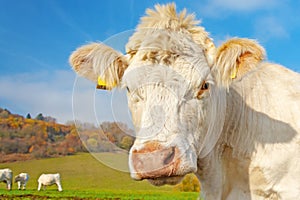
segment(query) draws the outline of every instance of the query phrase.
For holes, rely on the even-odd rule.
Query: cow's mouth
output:
[[[183,178],[186,174],[196,172],[197,167],[193,165],[195,163],[191,163],[189,159],[182,155],[181,152],[177,146],[165,147],[157,142],[150,142],[145,144],[144,144],[143,148],[137,149],[131,149],[131,152],[129,160],[129,165],[131,168],[131,177],[135,180],[142,180],[147,179],[152,185],[158,186],[167,184],[172,185],[178,184]]]
[[[175,185],[181,182],[184,176],[174,176],[170,177],[163,177],[151,179],[147,179],[151,184],[157,186],[161,186],[166,184],[171,185]]]

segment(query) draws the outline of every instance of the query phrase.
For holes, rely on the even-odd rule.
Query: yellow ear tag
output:
[[[95,88],[100,89],[106,90],[107,88],[105,81],[100,78],[100,76],[98,78],[97,87]]]
[[[101,80],[100,75],[98,78],[97,87],[95,88],[100,89],[107,90],[110,88],[108,88],[106,83],[102,78]],[[112,85],[112,87],[115,87],[116,85],[115,81]]]
[[[230,79],[234,79],[238,76],[237,75],[238,68],[235,68],[231,73],[230,77],[232,78]]]

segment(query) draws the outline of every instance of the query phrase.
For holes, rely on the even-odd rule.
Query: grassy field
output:
[[[129,191],[124,190],[116,191],[118,190],[96,191],[77,191],[69,190],[61,192],[53,191],[55,190],[50,190],[38,192],[35,190],[17,191],[19,190],[7,192],[0,190],[0,200],[12,199],[16,200],[47,199],[63,199],[72,200],[70,199],[79,200],[93,199],[102,200],[161,200],[192,200],[197,199],[197,194],[185,192],[185,193],[176,192],[156,191],[139,191],[127,190]]]
[[[172,186],[154,187],[146,181],[133,181],[130,177],[128,173],[118,171],[106,166],[89,154],[85,153],[76,155],[59,158],[54,158],[11,163],[0,164],[0,168],[5,168],[7,167],[13,170],[14,176],[22,172],[27,172],[30,176],[26,191],[18,191],[15,183],[12,191],[6,191],[4,183],[0,183],[0,199],[85,199],[196,199],[198,195],[197,193],[182,193],[174,191]],[[41,173],[55,173],[60,172],[62,182],[63,192],[58,192],[56,186],[50,186],[44,191],[37,192],[37,179]],[[121,170],[126,171],[126,156],[120,154],[104,153],[94,155],[97,157],[107,161],[105,163],[113,163],[114,167],[118,165],[125,165]]]

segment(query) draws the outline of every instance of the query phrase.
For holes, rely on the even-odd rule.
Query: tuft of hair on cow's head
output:
[[[169,4],[163,5],[159,4],[155,5],[155,9],[147,9],[146,12],[147,15],[141,18],[140,23],[137,27],[136,31],[130,38],[126,46],[126,52],[133,56],[140,49],[143,42],[149,34],[157,32],[159,30],[164,30],[169,32],[173,32],[182,33],[191,38],[195,43],[201,47],[203,51],[210,67],[211,65],[212,67],[215,50],[215,46],[212,39],[209,37],[209,33],[203,28],[205,27],[198,26],[201,21],[199,20],[195,20],[195,14],[187,14],[186,9],[178,13],[176,11],[176,6],[173,2]]]

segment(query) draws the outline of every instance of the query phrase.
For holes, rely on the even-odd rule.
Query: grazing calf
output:
[[[60,178],[60,174],[58,173],[54,174],[43,174],[39,177],[38,182],[38,190],[39,192],[42,186],[43,186],[44,190],[45,189],[47,185],[48,186],[55,184],[58,186],[58,191],[62,191],[61,183]]]
[[[28,173],[20,173],[19,175],[15,176],[15,182],[17,182],[19,191],[21,188],[21,186],[24,191],[26,189],[26,185],[29,179],[29,177]]]
[[[7,168],[5,169],[0,169],[0,182],[5,182],[7,185],[7,189],[10,190],[12,189],[12,179],[13,175],[12,170],[11,170]]]

